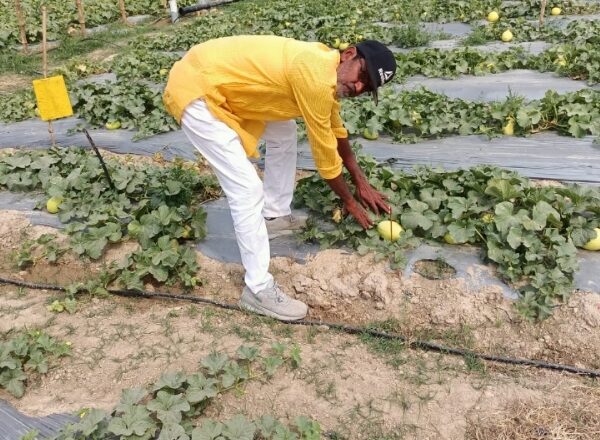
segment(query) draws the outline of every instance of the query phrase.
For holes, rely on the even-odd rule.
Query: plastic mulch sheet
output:
[[[32,430],[37,430],[39,434],[38,438],[45,438],[53,436],[64,426],[69,423],[78,421],[78,418],[67,414],[54,414],[39,418],[26,416],[18,411],[5,401],[0,398],[0,440],[17,440]]]
[[[552,90],[560,94],[577,91],[588,88],[600,89],[598,86],[590,87],[584,82],[558,76],[553,73],[528,70],[511,70],[505,72],[481,76],[464,75],[454,79],[415,77],[408,78],[405,83],[393,86],[398,90],[413,90],[422,87],[437,93],[443,94],[451,98],[457,98],[469,101],[502,101],[510,95],[521,96],[528,100],[542,99],[548,90]]]
[[[456,277],[464,279],[466,288],[475,290],[484,286],[500,286],[505,296],[513,299],[517,297],[516,292],[496,278],[490,268],[481,261],[479,248],[465,246],[453,246],[441,245],[435,246],[425,244],[407,252],[408,262],[403,275],[409,278],[412,273],[414,263],[420,260],[442,258],[456,270]],[[241,259],[226,198],[222,198],[202,205],[207,214],[207,236],[196,244],[197,250],[211,258],[224,262],[241,264]],[[64,227],[55,216],[43,211],[34,211],[35,203],[43,197],[30,194],[0,191],[0,210],[17,210],[25,213],[33,224],[60,228]],[[292,234],[276,238],[270,241],[271,257],[290,257],[301,263],[308,257],[319,252],[319,245],[300,242]],[[600,265],[600,252],[591,252],[579,250],[580,269],[575,276],[576,287],[581,290],[600,292],[600,273],[597,269]]]
[[[545,132],[526,137],[502,136],[490,139],[484,136],[456,136],[440,139],[429,140],[414,144],[392,144],[390,137],[382,137],[375,141],[359,140],[365,152],[371,155],[379,162],[388,162],[392,168],[409,171],[418,165],[427,165],[451,170],[469,167],[480,164],[489,164],[512,170],[531,178],[586,183],[596,185],[600,184],[600,167],[597,162],[600,157],[600,145],[594,143],[594,137],[578,139],[553,133]],[[308,143],[303,143],[299,146],[298,167],[304,169],[315,169]]]

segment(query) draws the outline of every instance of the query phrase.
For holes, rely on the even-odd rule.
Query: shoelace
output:
[[[275,282],[273,287],[275,294],[275,299],[277,303],[284,303],[286,299],[287,298],[285,294],[281,289],[279,285]]]

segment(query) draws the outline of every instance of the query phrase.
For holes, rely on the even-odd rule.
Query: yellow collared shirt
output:
[[[337,138],[348,137],[339,114],[340,105],[336,98],[337,68],[340,61],[339,53],[320,43],[311,43],[275,36],[234,36],[207,41],[193,47],[170,71],[163,98],[167,111],[180,122],[185,109],[193,100],[203,98],[213,115],[237,132],[248,156],[258,157],[257,144],[264,130],[266,122],[286,120],[302,117],[305,122],[314,160],[320,175],[327,179],[336,178],[342,171],[342,161],[337,151]]]

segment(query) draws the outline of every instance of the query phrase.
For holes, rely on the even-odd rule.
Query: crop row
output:
[[[466,2],[462,0],[429,0],[416,3],[406,0],[392,2],[377,0],[370,2],[368,8],[364,8],[364,2],[357,0],[343,0],[334,4],[315,0],[300,0],[288,1],[279,0],[270,2],[245,1],[237,5],[221,8],[232,33],[240,33],[239,25],[255,25],[264,31],[273,32],[287,28],[299,30],[319,29],[324,25],[339,25],[338,29],[343,29],[348,21],[354,20],[360,23],[377,21],[405,23],[419,21],[435,21],[439,22],[458,21],[464,22],[482,19],[491,10],[497,10],[506,18],[527,17],[531,18],[539,14],[540,0],[523,1],[517,6],[497,0],[473,0]],[[72,26],[77,26],[78,16],[74,0],[55,0],[49,8],[49,35],[53,40],[64,36]],[[117,1],[86,0],[84,3],[88,27],[115,21],[119,18],[119,9]],[[0,0],[0,14],[3,18],[0,28],[0,48],[19,43],[18,30],[13,1]],[[32,43],[41,40],[40,7],[44,0],[21,0],[26,22],[27,39]],[[127,14],[165,15],[164,3],[157,0],[125,0]],[[588,13],[598,10],[600,6],[592,2],[578,2],[570,0],[558,0],[552,3],[562,8],[567,14]],[[197,3],[193,0],[178,0],[179,7]]]

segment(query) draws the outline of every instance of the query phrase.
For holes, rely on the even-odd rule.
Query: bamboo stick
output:
[[[119,5],[121,16],[122,21],[126,24],[129,24],[127,19],[127,15],[126,13],[124,0],[119,0]]]
[[[15,9],[20,35],[20,39],[23,47],[23,51],[28,54],[29,48],[27,39],[25,26],[25,22],[21,5],[20,0],[15,0]]]
[[[76,0],[77,10],[78,8],[78,13],[80,28],[80,32],[82,37],[85,36],[86,29],[85,28],[85,18],[84,9],[83,5],[82,0]]]
[[[544,21],[545,11],[547,3],[547,0],[541,0],[541,9],[539,21],[539,26],[541,29],[544,25]]]
[[[43,73],[45,79],[48,73],[47,48],[47,9],[45,5],[42,8],[42,48],[43,54],[42,58],[43,68]],[[53,147],[56,143],[56,141],[52,124],[52,123],[49,119],[48,124],[48,130],[51,140]]]

